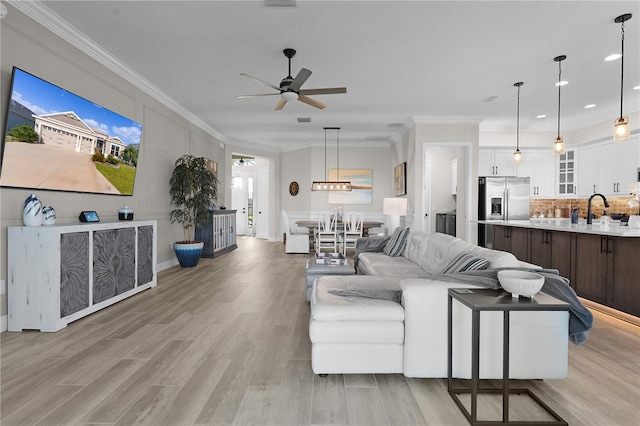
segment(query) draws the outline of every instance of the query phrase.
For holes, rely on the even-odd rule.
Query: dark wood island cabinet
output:
[[[548,268],[557,269],[561,275],[570,279],[571,285],[579,296],[608,307],[636,316],[640,317],[640,281],[637,263],[640,258],[640,237],[632,236],[616,236],[616,231],[608,232],[595,227],[576,231],[567,226],[567,229],[545,229],[539,226],[522,224],[516,226],[505,224],[493,224],[493,249],[512,252],[518,259]]]

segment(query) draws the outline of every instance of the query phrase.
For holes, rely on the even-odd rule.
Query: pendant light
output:
[[[312,181],[311,191],[352,191],[352,185],[350,181],[340,181],[339,154],[339,133],[340,127],[324,127],[325,135],[324,149],[325,153],[325,177],[324,181]],[[327,151],[327,130],[337,130],[337,135],[336,137],[337,141],[336,158],[337,170],[336,181],[331,181],[327,179],[326,171],[327,171],[326,163]]]
[[[559,55],[554,58],[554,61],[558,62],[559,75],[558,80],[558,117],[557,122],[558,130],[557,137],[554,143],[553,147],[553,151],[554,155],[561,155],[565,154],[565,147],[563,139],[560,135],[560,117],[561,95],[561,88],[562,84],[561,77],[562,72],[561,69],[561,62],[566,59],[566,55]]]
[[[516,150],[513,155],[513,159],[516,164],[520,163],[522,159],[522,154],[519,148],[519,118],[520,112],[519,114],[520,108],[520,88],[525,83],[521,82],[516,82],[518,83],[514,83],[514,87],[518,87],[517,102],[517,115],[516,138]]]
[[[624,23],[632,17],[632,14],[624,14],[615,18],[614,23],[621,23],[621,38],[622,42],[621,57],[621,69],[620,92],[620,117],[614,122],[614,141],[622,141],[630,139],[630,128],[628,122],[628,117],[623,117],[623,93],[624,85],[623,87],[624,77]]]

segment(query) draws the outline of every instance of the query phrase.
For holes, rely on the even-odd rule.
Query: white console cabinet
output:
[[[8,227],[8,331],[32,329],[48,332],[58,331],[74,321],[142,291],[157,285],[157,221],[123,221],[111,223],[89,223],[31,227]]]

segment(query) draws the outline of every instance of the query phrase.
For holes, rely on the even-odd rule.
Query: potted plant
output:
[[[218,181],[208,167],[205,158],[186,154],[177,160],[170,181],[170,191],[171,201],[177,208],[170,212],[171,223],[177,222],[181,224],[184,230],[185,240],[174,243],[174,249],[181,266],[186,267],[192,267],[197,265],[204,245],[203,241],[195,241],[195,228],[205,224],[210,218],[210,208],[213,199],[217,198],[217,185]]]

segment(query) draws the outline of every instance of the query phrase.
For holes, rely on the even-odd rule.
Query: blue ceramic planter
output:
[[[177,259],[182,267],[194,267],[198,264],[202,251],[205,242],[195,242],[185,243],[177,242],[174,244],[174,248],[176,255]]]

